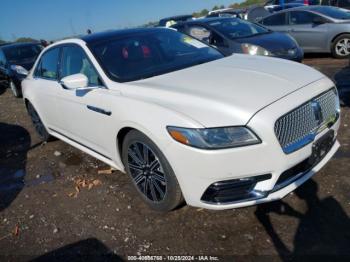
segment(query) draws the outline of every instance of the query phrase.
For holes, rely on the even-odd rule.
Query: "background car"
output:
[[[246,20],[246,17],[248,9],[246,8],[240,9],[228,8],[224,8],[226,9],[221,9],[210,11],[206,17],[232,17],[244,19]]]
[[[261,55],[278,57],[300,62],[303,58],[303,53],[296,42],[289,35],[274,32],[259,25],[236,18],[205,18],[176,24],[172,26],[174,28],[193,37],[205,42],[219,49],[224,54],[228,56],[234,53],[243,53],[253,55]]]
[[[178,15],[180,16],[175,16],[164,18],[159,21],[159,26],[162,27],[168,27],[175,23],[176,23],[184,21],[192,20],[193,18],[193,16],[191,15]]]
[[[334,6],[346,9],[350,9],[350,0],[322,0],[321,3],[321,5],[325,5]]]
[[[32,67],[37,57],[40,53],[42,49],[42,45],[39,43],[14,43],[0,46],[0,81],[5,82],[11,89],[15,97],[22,97],[21,81],[25,78],[29,71]]]
[[[350,54],[350,12],[340,8],[325,6],[304,6],[281,11],[261,19],[259,23],[275,31],[286,33],[290,34],[298,43],[305,53],[332,53],[333,56],[337,58],[347,58]]]

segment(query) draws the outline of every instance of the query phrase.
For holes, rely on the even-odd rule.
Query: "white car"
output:
[[[272,58],[243,55],[235,55],[225,58],[216,50],[198,41],[170,29],[155,28],[117,31],[89,35],[81,38],[61,41],[49,46],[42,52],[33,69],[23,83],[23,94],[28,111],[41,138],[47,141],[52,135],[116,168],[129,174],[137,190],[145,202],[154,209],[161,211],[172,210],[185,200],[188,205],[210,209],[229,209],[257,204],[282,198],[312,176],[330,160],[339,147],[336,137],[339,124],[339,99],[334,83],[314,69],[294,62]]]

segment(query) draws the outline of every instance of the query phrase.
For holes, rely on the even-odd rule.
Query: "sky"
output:
[[[216,5],[228,5],[237,2],[241,0],[1,0],[0,31],[0,39],[12,41],[19,37],[29,37],[40,39],[53,40],[78,34],[84,34],[89,27],[93,32],[137,26],[144,24],[151,21],[157,21],[161,18],[174,15],[186,14],[190,14],[195,11],[199,11],[205,8],[209,9]]]

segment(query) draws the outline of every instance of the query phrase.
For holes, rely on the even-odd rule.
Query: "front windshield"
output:
[[[221,33],[228,37],[232,39],[239,38],[254,36],[256,35],[268,33],[270,31],[269,30],[265,28],[255,24],[239,19],[231,18],[233,19],[227,19],[212,21],[214,22],[209,23],[209,25],[213,27]]]
[[[22,46],[9,46],[4,48],[4,53],[5,55],[7,60],[11,63],[18,63],[33,62],[37,57],[40,53],[42,49],[41,45],[24,45]]]
[[[114,40],[110,40],[92,47],[92,51],[104,70],[111,79],[118,82],[122,82],[138,80],[167,73],[222,58],[224,56],[216,50],[190,37],[169,29],[152,31],[135,34],[124,38]]]
[[[339,8],[335,7],[314,7],[316,8],[312,8],[312,10],[317,12],[335,19],[346,20],[350,19],[350,12],[344,9]]]

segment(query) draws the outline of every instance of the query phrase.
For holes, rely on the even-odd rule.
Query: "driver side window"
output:
[[[62,49],[63,53],[62,58],[61,74],[60,75],[61,78],[68,76],[81,73],[88,77],[88,86],[96,86],[101,85],[98,74],[96,70],[90,61],[85,53],[80,47],[74,46],[67,46]]]

